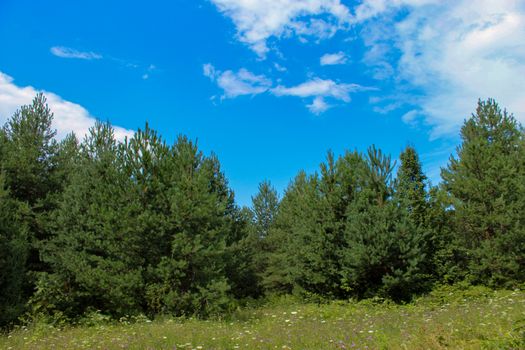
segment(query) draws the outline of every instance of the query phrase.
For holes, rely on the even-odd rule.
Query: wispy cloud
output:
[[[294,35],[320,38],[321,39],[333,36],[339,27],[345,24],[350,18],[349,9],[338,0],[259,0],[255,1],[237,0],[211,0],[224,15],[231,18],[236,27],[238,40],[248,45],[259,57],[264,58],[269,50],[267,39]]]
[[[493,97],[515,114],[518,119],[525,123],[525,79],[518,78],[525,75],[525,7],[522,2],[514,0],[500,0],[496,6],[492,0],[481,0],[474,3],[469,0],[448,1],[434,0],[362,0],[352,7],[337,0],[261,0],[257,1],[235,0],[211,0],[222,13],[233,21],[237,31],[237,39],[252,49],[261,58],[265,58],[278,39],[294,37],[302,41],[309,37],[320,39],[334,37],[336,31],[354,28],[367,49],[361,59],[369,68],[368,75],[380,81],[382,85],[391,84],[394,91],[400,92],[397,98],[381,106],[377,105],[372,108],[379,113],[389,113],[403,106],[414,112],[402,116],[404,121],[412,125],[422,122],[431,128],[431,138],[455,135],[463,121],[475,107],[478,98]],[[324,54],[320,59],[320,65],[341,64],[349,61],[343,52]],[[329,106],[324,95],[311,95],[316,101],[309,104],[311,110],[321,111]],[[295,92],[310,86],[312,82],[307,82],[302,86],[286,88],[280,86],[271,90],[276,95]]]
[[[277,96],[294,96],[304,98],[314,97],[314,99],[312,103],[306,106],[310,109],[309,110],[317,114],[326,110],[330,107],[326,102],[324,98],[329,98],[347,103],[351,101],[350,93],[375,90],[375,88],[367,87],[356,84],[338,83],[332,80],[328,79],[313,78],[313,79],[291,87],[287,87],[280,85],[271,90],[272,93]]]
[[[305,105],[313,114],[320,114],[333,106],[326,102],[326,98],[349,103],[351,100],[350,94],[357,92],[377,90],[377,89],[356,84],[339,83],[329,79],[314,78],[300,84],[293,86],[287,87],[283,85],[278,85],[272,88],[272,81],[264,75],[257,75],[243,68],[235,72],[231,70],[221,71],[216,69],[212,64],[208,63],[203,65],[203,75],[207,77],[221,88],[223,92],[221,99],[230,98],[246,95],[256,95],[268,92],[275,96],[290,96],[302,98],[312,98],[311,102]]]
[[[75,49],[61,46],[55,46],[50,48],[50,52],[54,55],[58,57],[65,58],[70,58],[88,60],[96,60],[101,59],[104,57],[97,53],[89,51],[79,51]]]
[[[21,87],[16,85],[12,77],[0,72],[0,124],[3,125],[20,106],[30,104],[32,100],[38,92],[43,92],[47,99],[49,106],[54,113],[53,128],[57,128],[57,138],[62,139],[70,132],[74,132],[78,137],[82,138],[94,124],[96,118],[91,115],[85,108],[78,104],[68,101],[53,93],[36,89],[30,86]],[[133,131],[122,127],[114,126],[115,130],[115,135],[118,140],[122,140],[127,136],[133,135]]]
[[[449,2],[433,0],[407,0],[401,1],[369,0],[363,2],[355,11],[355,21],[363,25],[364,40],[369,49],[365,60],[376,73],[376,77],[382,79],[395,76],[397,84],[404,84],[412,89],[420,91],[413,113],[406,114],[403,118],[409,125],[422,118],[432,129],[431,138],[456,134],[463,121],[474,109],[477,98],[494,97],[516,115],[521,121],[525,121],[525,79],[520,78],[525,75],[525,5],[515,0],[500,0],[495,7],[494,1],[484,0],[473,3],[468,0]],[[404,11],[405,15],[397,22],[391,20],[397,11]]]
[[[332,107],[326,103],[324,98],[320,96],[316,96],[318,97],[315,97],[311,104],[307,104],[306,106],[309,110],[312,113],[318,115],[324,112],[330,108]]]
[[[72,48],[61,46],[55,46],[50,48],[50,52],[54,55],[61,58],[75,59],[90,60],[99,60],[103,59],[106,61],[128,69],[142,71],[141,79],[145,80],[149,79],[154,72],[157,71],[157,67],[151,63],[149,66],[125,59],[120,58],[109,55],[104,55],[90,51],[80,51]]]
[[[350,102],[350,92],[356,91],[362,87],[356,84],[340,84],[328,79],[325,80],[318,78],[313,79],[292,87],[278,86],[271,91],[278,96],[291,96],[306,97],[319,96],[330,97],[347,102]]]
[[[277,71],[282,72],[286,72],[287,70],[287,68],[277,63],[274,63],[274,67]]]
[[[149,79],[151,74],[158,69],[157,68],[155,65],[151,64],[147,67],[147,68],[145,73],[142,75],[142,79],[145,80]]]
[[[342,52],[338,52],[336,53],[328,54],[324,54],[320,59],[320,63],[322,66],[329,65],[335,65],[344,64],[348,61],[348,57]]]
[[[419,116],[420,112],[417,110],[411,110],[403,114],[403,115],[401,119],[407,124],[413,125],[415,124],[417,119]]]
[[[217,77],[219,74],[219,72],[217,72],[214,66],[211,63],[207,63],[203,65],[203,72],[204,76],[208,77],[210,80],[214,81]]]
[[[211,80],[217,83],[217,84],[223,91],[221,98],[233,98],[244,95],[256,95],[266,92],[271,87],[272,83],[270,79],[263,75],[256,75],[246,69],[242,68],[236,72],[229,70],[223,72],[216,70],[214,66],[208,63],[208,64],[203,65],[203,74]]]

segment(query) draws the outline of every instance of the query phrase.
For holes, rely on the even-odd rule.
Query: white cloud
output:
[[[333,36],[338,28],[345,24],[350,19],[350,13],[347,7],[338,0],[211,0],[217,7],[220,12],[231,18],[237,29],[237,39],[246,44],[263,59],[269,50],[267,41],[271,38],[278,38],[292,35],[309,36],[321,39]]]
[[[397,51],[401,58],[392,61],[391,74],[395,74],[398,82],[422,91],[422,96],[417,100],[421,115],[432,128],[432,138],[456,134],[461,124],[474,110],[478,98],[493,97],[523,122],[525,121],[525,75],[525,9],[523,2],[515,0],[501,0],[496,3],[489,0],[472,1],[464,0],[451,2],[415,0],[391,1],[367,0],[356,9],[356,21],[364,21],[365,39],[370,48],[368,63],[378,68],[392,52]],[[392,12],[401,8],[407,12],[399,22],[391,22]],[[404,117],[408,123],[413,122],[410,115]],[[375,49],[379,54],[371,54]]]
[[[380,16],[389,15],[393,12],[397,11],[400,7],[411,8],[418,7],[430,4],[443,3],[445,2],[442,0],[364,0],[355,8],[352,22],[356,23],[360,23]]]
[[[281,85],[272,88],[272,81],[263,75],[256,75],[249,71],[243,68],[236,72],[229,70],[223,72],[217,69],[211,64],[208,63],[203,65],[203,75],[207,77],[218,85],[224,91],[220,99],[233,98],[244,95],[255,95],[268,92],[276,96],[291,96],[303,98],[312,98],[312,102],[305,106],[314,114],[319,114],[325,111],[331,107],[326,101],[327,98],[344,102],[348,104],[351,100],[350,94],[355,92],[377,90],[374,88],[366,87],[356,84],[338,83],[332,80],[326,79],[315,78],[294,86],[288,87]],[[216,98],[212,95],[212,101]]]
[[[417,119],[419,115],[419,111],[415,110],[410,110],[403,115],[401,119],[406,123],[411,125],[415,125]]]
[[[92,52],[85,52],[70,48],[66,47],[59,46],[55,46],[50,48],[50,52],[54,55],[63,58],[72,58],[88,60],[98,59],[102,59],[102,55]]]
[[[211,80],[215,80],[217,76],[217,73],[214,66],[212,64],[208,63],[203,65],[203,72],[204,76],[205,76],[211,79]]]
[[[328,109],[329,105],[325,102],[325,98],[330,98],[348,103],[351,101],[350,93],[356,92],[375,90],[375,88],[366,87],[356,84],[337,83],[329,79],[325,80],[318,78],[313,78],[313,79],[292,87],[287,87],[280,85],[271,90],[272,93],[277,96],[294,96],[304,98],[314,97],[313,102],[307,106],[311,112],[318,114]]]
[[[146,72],[142,75],[142,79],[145,80],[149,79],[151,75],[151,73],[155,72],[157,69],[157,68],[154,64],[150,64],[146,69]],[[135,66],[134,68],[136,68]]]
[[[33,99],[38,92],[43,92],[47,99],[48,105],[54,114],[54,118],[52,127],[57,129],[57,139],[63,139],[68,133],[73,132],[81,139],[87,132],[89,128],[94,125],[95,119],[86,109],[79,105],[65,100],[53,93],[45,91],[38,90],[30,86],[22,87],[15,85],[12,77],[0,72],[0,124],[3,125],[13,114],[20,106],[30,104]],[[115,135],[118,140],[122,140],[127,136],[129,137],[133,135],[133,131],[118,126],[114,126]]]
[[[243,68],[236,72],[229,70],[223,72],[216,70],[214,66],[208,63],[203,65],[203,74],[207,77],[216,82],[219,87],[224,91],[222,98],[233,98],[244,95],[257,95],[266,92],[271,87],[272,83],[271,81],[263,75],[256,75]]]
[[[325,65],[335,65],[344,64],[346,63],[348,59],[346,55],[342,52],[337,52],[339,53],[328,54],[324,54],[320,59],[320,64],[324,66]]]
[[[525,78],[525,35],[525,4],[520,0],[481,1],[461,0],[453,1],[431,0],[362,0],[350,10],[339,0],[211,0],[222,14],[232,19],[236,28],[238,40],[246,44],[263,59],[275,40],[294,36],[303,42],[312,37],[317,39],[330,38],[340,29],[345,30],[353,24],[368,49],[361,60],[369,66],[369,74],[376,79],[393,84],[398,93],[389,104],[373,107],[379,113],[386,113],[406,105],[419,112],[406,115],[403,119],[410,124],[421,121],[431,126],[431,138],[456,134],[461,124],[474,110],[478,98],[493,97],[516,116],[520,121],[525,122]],[[339,87],[326,88],[328,80],[323,83],[319,79],[291,87],[277,86],[270,91],[277,96],[288,95],[303,97],[307,89],[323,87],[349,99],[349,94]],[[266,92],[270,85],[253,89],[253,84],[238,79],[238,73],[227,71],[222,85],[240,86],[239,92],[224,96]],[[340,52],[324,55],[320,60],[321,65],[343,63],[346,57]],[[331,95],[311,94],[307,98],[324,97],[308,105],[309,107],[327,105],[328,99],[345,100]]]
[[[310,105],[309,103],[307,106],[308,110],[314,114],[318,115],[324,112],[330,108],[331,106],[326,103],[323,97],[319,96],[316,96]]]
[[[274,63],[274,66],[277,71],[282,72],[286,72],[287,70],[287,68],[277,63]]]
[[[114,64],[127,68],[132,69],[141,69],[143,72],[141,76],[142,79],[145,80],[149,79],[154,73],[158,71],[157,67],[153,64],[146,66],[129,61],[127,59],[123,59],[109,55],[104,55],[90,51],[81,51],[71,48],[60,46],[55,46],[50,48],[50,52],[57,57],[66,58],[80,59],[85,60],[99,60],[103,59]]]
[[[373,90],[373,88],[364,87],[357,84],[353,84],[337,83],[330,79],[324,80],[319,78],[315,78],[292,87],[285,87],[280,85],[271,90],[276,96],[288,96],[307,97],[318,96],[329,97],[346,102],[350,102],[350,93],[360,91]]]

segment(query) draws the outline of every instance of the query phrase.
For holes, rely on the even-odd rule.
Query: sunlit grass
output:
[[[525,317],[525,291],[492,291],[482,288],[473,288],[463,291],[456,289],[444,288],[405,306],[369,300],[362,302],[334,302],[327,304],[306,304],[287,299],[264,307],[240,310],[225,320],[170,319],[146,320],[132,323],[118,322],[86,326],[58,328],[42,324],[16,329],[8,335],[0,336],[0,348],[5,349],[450,349],[516,349],[525,348],[523,329]]]

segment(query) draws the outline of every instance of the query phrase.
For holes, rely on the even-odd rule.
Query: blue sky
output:
[[[459,141],[458,132],[462,122],[474,110],[478,98],[494,97],[523,123],[525,112],[525,1],[479,1],[473,6],[470,0],[445,1],[429,0],[222,0],[134,1],[56,1],[0,0],[0,123],[4,123],[19,105],[28,103],[37,91],[44,91],[55,114],[55,126],[60,137],[72,130],[81,136],[96,118],[110,121],[116,126],[119,139],[129,135],[147,121],[170,143],[181,133],[195,139],[204,152],[217,154],[240,205],[248,204],[260,181],[270,180],[281,193],[299,170],[315,171],[329,149],[340,155],[346,149],[364,151],[372,143],[396,157],[408,143],[419,150],[427,174],[435,184],[439,179],[439,171]]]

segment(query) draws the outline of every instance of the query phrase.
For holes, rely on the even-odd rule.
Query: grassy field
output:
[[[17,329],[0,337],[0,349],[220,349],[479,349],[525,349],[524,333],[525,319],[525,291],[493,291],[482,288],[473,288],[462,290],[448,288],[438,290],[407,305],[398,305],[371,300],[359,302],[335,302],[321,305],[298,303],[290,299],[282,299],[267,306],[239,310],[226,320],[171,319],[111,322],[95,322],[95,325],[58,328],[42,324]]]

